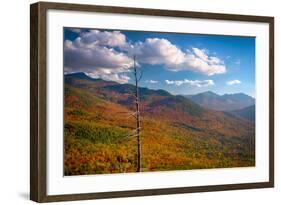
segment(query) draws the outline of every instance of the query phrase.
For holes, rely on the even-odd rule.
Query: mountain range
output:
[[[250,105],[252,106],[247,107],[237,110],[236,110],[230,112],[233,113],[235,115],[239,116],[252,122],[256,121],[255,120],[255,105]]]
[[[185,97],[202,106],[203,107],[214,110],[221,111],[232,111],[242,109],[255,104],[255,100],[254,98],[243,93],[228,94],[220,95],[210,91],[206,91],[208,92],[205,92],[193,95],[185,95]]]
[[[203,106],[188,97],[180,95],[173,95],[164,90],[155,90],[139,87],[140,99],[141,128],[142,150],[142,171],[149,171],[189,169],[254,166],[255,160],[255,124],[248,119],[244,118],[241,111],[230,112],[213,110]],[[135,102],[134,98],[135,86],[130,84],[120,84],[116,82],[92,78],[83,73],[64,74],[64,150],[65,154],[64,165],[64,175],[72,175],[129,172],[134,172],[136,167],[136,138],[130,137],[129,132],[134,136],[136,126],[134,118],[135,108]],[[238,96],[227,96],[232,100]],[[206,95],[217,96],[210,92]],[[246,96],[238,95],[241,99]]]
[[[83,73],[75,73],[71,74],[65,75],[65,83],[91,92],[103,99],[125,106],[130,109],[134,109],[134,99],[133,95],[135,91],[135,86],[131,84],[120,84],[116,82],[90,78],[90,77]],[[165,110],[165,112],[182,112],[188,115],[193,116],[199,115],[205,110],[201,106],[186,98],[180,95],[175,96],[164,90],[154,90],[143,87],[140,87],[139,90],[140,100],[142,103],[142,107],[146,113],[152,114],[153,113],[158,112],[160,108]],[[161,115],[160,111],[157,115]]]

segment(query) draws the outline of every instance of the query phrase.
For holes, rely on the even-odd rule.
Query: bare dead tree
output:
[[[139,83],[142,77],[142,71],[141,73],[138,69],[137,71],[136,61],[136,57],[134,54],[133,59],[133,72],[135,84],[135,90],[132,94],[134,98],[135,106],[135,111],[127,113],[128,112],[123,113],[123,112],[119,114],[126,114],[127,116],[127,118],[134,117],[136,121],[136,128],[128,135],[124,136],[123,140],[124,139],[129,139],[137,137],[137,172],[141,172],[141,139],[140,135],[141,133],[141,129],[140,118],[141,120],[140,111],[140,104],[139,87]]]
[[[134,54],[134,59],[133,57],[134,62],[133,66],[135,82],[135,99],[136,115],[135,113],[136,119],[136,128],[137,134],[136,132],[137,140],[138,155],[137,164],[137,172],[141,172],[141,140],[140,135],[141,131],[140,120],[140,111],[139,106],[140,108],[139,90],[138,86],[140,79],[141,81],[142,75],[142,73],[139,77],[138,74],[136,64],[136,57]]]

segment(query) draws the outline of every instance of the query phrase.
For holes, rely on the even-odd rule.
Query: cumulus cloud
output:
[[[71,29],[79,35],[75,40],[65,40],[64,45],[64,64],[66,72],[74,72],[78,70],[84,72],[93,77],[116,81],[120,83],[127,83],[129,80],[128,74],[131,70],[133,63],[132,57],[136,55],[137,67],[139,64],[162,65],[167,69],[171,71],[190,70],[204,74],[209,76],[226,72],[226,68],[223,61],[217,57],[208,55],[208,51],[205,49],[193,48],[186,51],[181,50],[178,46],[163,38],[148,38],[143,41],[139,41],[134,43],[127,40],[125,35],[119,31],[82,30],[78,29]]]
[[[77,70],[82,71],[87,73],[91,76],[99,77],[108,80],[112,80],[116,81],[120,83],[124,83],[128,82],[129,78],[124,74],[130,72],[130,68],[132,65],[132,59],[122,52],[118,52],[112,48],[110,48],[103,46],[98,43],[85,43],[82,37],[77,37],[74,41],[66,40],[64,44],[64,65],[67,69],[68,72],[73,72]]]
[[[130,77],[125,74],[120,73],[117,71],[116,73],[116,70],[104,68],[98,68],[92,71],[93,72],[88,73],[89,76],[93,78],[101,78],[105,80],[112,81],[114,81],[122,84],[124,83],[128,83],[128,82],[130,79]]]
[[[209,58],[207,54],[206,55],[206,50],[205,49],[201,49],[201,50],[197,48],[192,48],[193,51],[196,56],[205,61],[208,61]]]
[[[79,36],[75,41],[66,40],[64,45],[65,63],[66,67],[81,68],[93,68],[97,67],[110,68],[119,68],[128,69],[132,64],[132,59],[128,57],[124,52],[118,52],[114,49],[101,46],[97,45],[91,45],[83,43]]]
[[[225,82],[229,85],[241,84],[242,82],[239,80],[235,79],[236,80],[232,80]]]
[[[224,62],[217,57],[212,56],[208,56],[208,55],[205,49],[192,48],[192,51],[186,54],[186,63],[189,68],[194,71],[200,72],[209,76],[216,74],[221,74],[226,72],[226,67],[224,64]]]
[[[95,45],[99,45],[115,47],[121,47],[126,46],[127,42],[126,41],[126,36],[119,31],[113,31],[111,32],[107,31],[91,30],[88,32],[82,32],[80,35],[81,39],[81,43],[82,42],[89,45],[93,44]]]
[[[187,84],[191,86],[200,87],[206,87],[214,85],[214,84],[213,80],[191,80],[185,79],[183,80],[165,80],[166,84],[171,85],[182,86],[180,85]]]
[[[206,49],[193,48],[185,52],[176,46],[166,39],[152,38],[148,38],[143,42],[138,42],[133,45],[128,49],[129,53],[134,53],[137,57],[138,62],[153,65],[164,65],[167,69],[172,71],[189,70],[202,73],[211,76],[211,75],[225,73],[226,71],[226,67],[223,61],[217,57],[208,55]]]
[[[169,41],[166,39],[152,38],[148,38],[143,42],[138,42],[131,47],[130,52],[135,54],[137,57],[138,62],[142,63],[146,63],[152,65],[159,64],[163,64],[169,67],[171,66],[173,67],[182,64],[184,61],[185,54],[179,49]]]
[[[154,80],[147,80],[144,82],[154,84],[158,83],[158,81]]]

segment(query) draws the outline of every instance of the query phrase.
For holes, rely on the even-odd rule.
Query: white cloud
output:
[[[98,45],[108,46],[115,47],[122,47],[126,45],[126,36],[119,31],[113,31],[111,32],[107,31],[91,30],[88,32],[82,32],[80,35],[81,39],[81,43],[82,42],[89,45],[93,44]]]
[[[175,84],[173,85],[179,86],[185,84],[187,84],[191,86],[200,87],[206,87],[214,85],[214,84],[213,80],[191,80],[186,79],[182,80],[165,80],[166,84],[170,85]]]
[[[236,80],[232,80],[225,82],[229,85],[241,84],[242,82],[239,80],[235,79]]]
[[[206,56],[202,56],[203,58],[197,56],[193,54],[186,54],[186,64],[190,70],[191,70],[205,74],[209,76],[216,74],[221,74],[226,72],[226,68],[224,64],[220,59],[216,57],[212,57],[212,56],[207,58]]]
[[[103,68],[98,68],[89,73],[88,75],[93,78],[101,78],[108,81],[114,81],[122,84],[124,83],[128,83],[128,82],[130,79],[130,77],[129,77],[123,73],[114,72],[115,70]]]
[[[64,65],[67,69],[68,72],[73,72],[77,70],[87,73],[92,76],[98,77],[102,78],[106,80],[113,80],[122,83],[128,82],[129,78],[124,74],[130,72],[130,67],[132,66],[133,60],[126,55],[126,54],[122,52],[118,52],[112,48],[109,48],[95,44],[87,44],[83,43],[81,37],[79,37],[73,41],[66,40],[64,46]]]
[[[193,51],[195,55],[204,61],[208,61],[209,58],[207,54],[206,55],[206,50],[205,49],[201,49],[201,50],[197,48],[192,48]]]
[[[163,65],[167,69],[171,71],[190,70],[207,75],[212,75],[226,72],[226,68],[222,60],[215,56],[209,56],[206,49],[193,48],[189,50],[183,51],[177,46],[166,39],[154,38],[148,38],[141,42],[132,43],[127,40],[125,35],[119,31],[109,31],[91,30],[89,31],[77,29],[71,29],[79,35],[74,41],[65,40],[64,45],[64,67],[67,72],[72,72],[79,71],[87,73],[93,77],[116,81],[122,83],[126,83],[130,79],[127,75],[133,63],[132,55],[136,55],[136,64]],[[149,82],[153,84],[157,82]]]
[[[159,64],[163,64],[169,66],[176,66],[181,64],[184,62],[184,58],[185,54],[179,49],[169,41],[166,39],[152,38],[148,38],[143,42],[138,42],[134,44],[130,51],[130,52],[134,53],[137,57],[138,62],[143,63],[151,64],[152,65]]]
[[[108,48],[103,46],[95,45],[91,45],[83,43],[80,36],[73,41],[66,40],[64,48],[65,56],[65,60],[66,66],[71,67],[79,68],[96,67],[117,68],[121,68],[128,69],[132,64],[132,59],[128,57],[124,52],[118,52],[112,48]]]
[[[192,48],[192,50],[187,50],[184,52],[179,48],[166,39],[153,38],[149,38],[142,42],[138,42],[130,46],[128,52],[136,55],[138,62],[153,65],[165,65],[167,69],[172,71],[189,70],[202,73],[211,76],[211,75],[225,73],[226,71],[226,66],[222,60],[215,56],[208,56],[206,49]]]
[[[154,80],[147,80],[144,82],[154,84],[158,83],[158,81]]]
[[[209,62],[212,64],[223,64],[223,62],[217,57],[213,57],[212,55],[209,59]]]
[[[174,81],[166,80],[165,79],[166,84],[170,85],[168,84],[174,84]]]

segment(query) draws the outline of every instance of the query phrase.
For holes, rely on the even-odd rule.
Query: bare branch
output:
[[[143,75],[143,71],[141,69],[140,74],[140,75],[138,79],[137,78],[138,83],[141,79]]]
[[[137,134],[133,134],[135,135],[128,135],[122,138],[123,139],[130,139],[135,137],[139,135]]]
[[[132,112],[134,113],[129,113],[129,116],[126,118],[132,117],[136,118],[136,116],[137,112]]]

